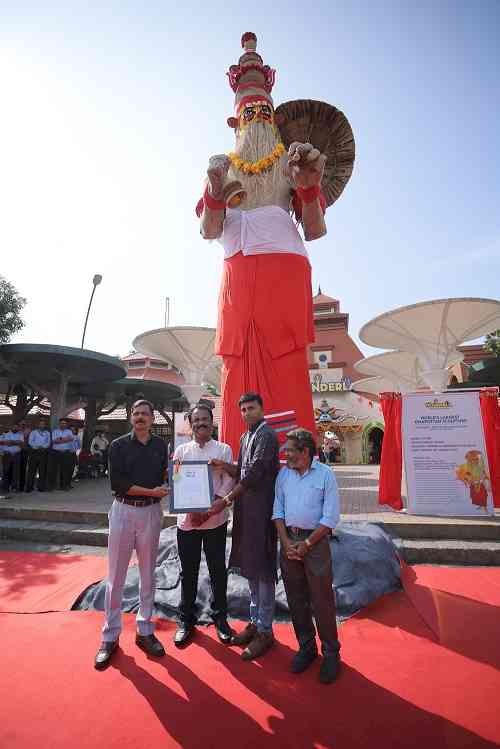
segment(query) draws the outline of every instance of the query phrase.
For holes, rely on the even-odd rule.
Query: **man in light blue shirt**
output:
[[[11,430],[4,434],[1,441],[4,453],[3,456],[3,481],[2,489],[6,494],[10,491],[19,492],[20,486],[21,452],[24,442],[24,434],[20,429],[18,424],[14,424]]]
[[[287,463],[280,472],[276,481],[273,515],[280,539],[280,565],[294,630],[299,644],[299,650],[292,660],[291,669],[293,673],[301,673],[317,658],[316,633],[313,621],[313,612],[322,646],[323,658],[319,676],[321,683],[330,683],[336,679],[340,662],[332,568],[329,538],[340,517],[339,497],[335,476],[330,468],[314,459],[316,447],[312,432],[299,428],[288,433],[284,451]]]
[[[73,433],[69,427],[66,419],[59,419],[59,428],[52,430],[52,448],[49,466],[49,479],[50,489],[60,488],[66,490],[71,488],[71,480],[74,467],[74,437]]]
[[[37,487],[40,492],[46,491],[47,465],[49,450],[51,442],[51,434],[47,427],[47,420],[42,418],[30,433],[28,439],[28,445],[30,449],[28,459],[26,486],[25,490],[27,494],[33,490],[35,478],[38,471],[38,478]]]

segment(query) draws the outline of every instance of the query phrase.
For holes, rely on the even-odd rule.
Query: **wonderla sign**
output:
[[[319,393],[323,394],[330,392],[350,391],[352,382],[349,377],[344,377],[339,381],[323,382],[323,376],[320,374],[315,374],[311,384],[312,394]]]

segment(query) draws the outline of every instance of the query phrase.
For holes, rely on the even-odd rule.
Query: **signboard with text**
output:
[[[493,512],[493,507],[487,457],[485,446],[478,392],[458,393],[447,392],[443,394],[421,393],[403,395],[402,426],[403,452],[405,465],[409,512],[413,514],[479,516]]]

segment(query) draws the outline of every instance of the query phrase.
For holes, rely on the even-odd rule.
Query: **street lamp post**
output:
[[[83,349],[87,325],[90,311],[95,291],[96,287],[101,283],[102,279],[102,275],[96,273],[93,278],[93,288],[90,299],[86,316],[84,326],[81,345],[81,349]]]

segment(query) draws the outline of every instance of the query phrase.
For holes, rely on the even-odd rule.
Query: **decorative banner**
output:
[[[493,513],[493,506],[478,392],[458,393],[447,392],[443,394],[424,393],[403,395],[403,411],[402,418],[403,448],[408,498],[408,511],[415,514],[475,516]]]

